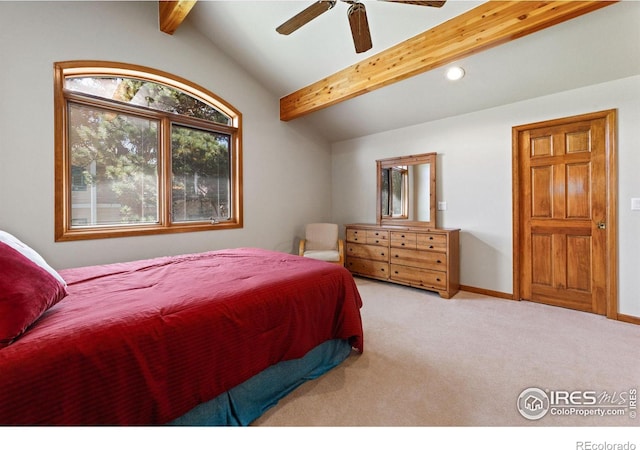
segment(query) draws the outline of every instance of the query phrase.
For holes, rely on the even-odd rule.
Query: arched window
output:
[[[234,228],[242,227],[241,114],[231,106],[206,90],[186,80],[153,69],[125,64],[88,61],[55,63],[55,236],[57,241]]]

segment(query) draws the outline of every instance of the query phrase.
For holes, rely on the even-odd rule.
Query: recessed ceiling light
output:
[[[448,69],[446,75],[448,79],[453,81],[462,79],[465,76],[465,72],[463,68],[456,66]]]

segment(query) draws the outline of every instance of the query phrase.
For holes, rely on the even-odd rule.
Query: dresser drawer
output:
[[[390,264],[390,279],[409,284],[426,288],[430,288],[438,290],[442,290],[446,289],[447,283],[446,273],[395,264]]]
[[[346,242],[352,242],[366,244],[388,246],[389,238],[389,233],[386,231],[382,231],[359,229],[346,229]]]
[[[347,229],[346,232],[346,241],[349,242],[353,242],[366,243],[366,230],[356,229]]]
[[[352,257],[368,259],[388,262],[388,251],[387,247],[378,246],[376,245],[360,244],[349,242],[346,246],[346,253],[348,257]]]
[[[389,241],[389,233],[386,231],[367,230],[366,234],[367,244],[378,245],[382,245],[387,246]]]
[[[447,247],[447,236],[442,234],[422,233],[418,233],[416,241],[417,249],[422,250],[433,250],[446,251]]]
[[[366,276],[387,280],[389,277],[389,264],[385,262],[356,258],[352,257],[348,257],[346,266],[348,270],[354,273]]]
[[[391,246],[394,247],[401,248],[416,249],[416,233],[410,232],[404,232],[393,231],[391,234]]]
[[[392,248],[390,251],[390,262],[393,264],[397,264],[439,271],[447,271],[447,257],[446,253],[432,252],[426,251]]]

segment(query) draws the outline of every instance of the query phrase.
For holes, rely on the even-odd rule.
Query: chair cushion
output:
[[[339,232],[337,224],[325,223],[314,223],[306,225],[305,229],[305,237],[306,241],[305,248],[307,250],[337,250],[338,246],[338,234]]]
[[[329,262],[336,262],[340,260],[340,256],[337,250],[313,250],[309,251],[305,251],[303,256],[309,258],[321,260]]]

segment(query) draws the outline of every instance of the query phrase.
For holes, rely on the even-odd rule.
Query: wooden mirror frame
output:
[[[412,226],[436,228],[436,162],[437,152],[430,153],[389,158],[376,160],[377,198],[376,209],[377,225],[402,226]],[[421,164],[430,164],[430,172],[429,215],[429,221],[423,221],[411,220],[403,218],[387,218],[382,216],[382,207],[381,203],[382,197],[382,170],[398,166],[405,166],[418,165]]]

